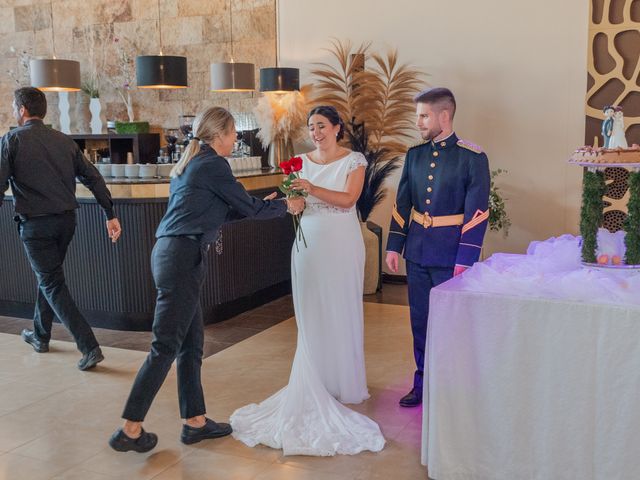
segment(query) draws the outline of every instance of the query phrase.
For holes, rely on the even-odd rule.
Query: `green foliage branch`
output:
[[[599,171],[585,171],[583,179],[583,186],[582,203],[580,219],[580,231],[582,238],[582,260],[589,263],[596,263],[597,237],[597,232],[603,221],[603,202],[602,198],[605,192],[605,182],[604,173]]]

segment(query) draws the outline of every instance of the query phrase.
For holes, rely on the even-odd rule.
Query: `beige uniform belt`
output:
[[[430,216],[426,213],[422,214],[412,209],[411,214],[411,220],[426,228],[434,227],[455,226],[462,225],[464,222],[464,214],[441,216]]]

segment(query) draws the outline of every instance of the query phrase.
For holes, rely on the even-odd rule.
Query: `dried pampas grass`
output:
[[[424,73],[409,65],[400,63],[397,51],[389,51],[386,55],[370,54],[370,44],[366,43],[354,48],[349,41],[344,42],[334,39],[328,51],[337,65],[329,63],[318,63],[311,73],[316,77],[315,90],[316,95],[310,102],[311,106],[322,105],[333,105],[338,111],[346,124],[347,132],[346,139],[353,134],[358,135],[362,132],[353,131],[352,125],[364,124],[370,149],[383,151],[382,160],[390,160],[407,152],[405,142],[414,139],[415,106],[412,98],[423,86]]]
[[[307,99],[311,86],[303,86],[300,91],[283,93],[274,93],[266,92],[258,101],[257,105],[254,109],[254,114],[260,129],[257,135],[265,149],[277,139],[282,139],[286,142],[298,139],[302,133],[302,128],[306,125]]]

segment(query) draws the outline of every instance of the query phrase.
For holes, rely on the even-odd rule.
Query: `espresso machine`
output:
[[[263,167],[268,167],[268,153],[262,146],[261,140],[257,136],[259,129],[255,118],[252,113],[241,112],[232,114],[234,118],[235,122],[239,147],[244,149],[250,157],[261,157],[261,163]]]

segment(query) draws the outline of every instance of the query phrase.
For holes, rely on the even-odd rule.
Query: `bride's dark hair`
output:
[[[321,115],[328,119],[332,125],[339,125],[340,127],[339,131],[336,137],[336,140],[339,141],[344,137],[344,123],[337,111],[335,107],[331,106],[317,106],[312,109],[309,113],[307,119],[307,123],[312,115]]]

